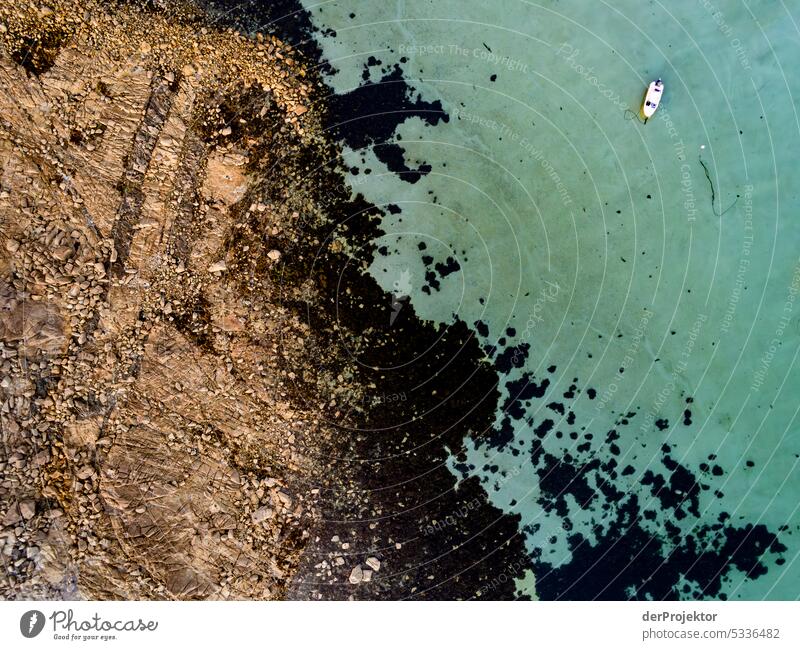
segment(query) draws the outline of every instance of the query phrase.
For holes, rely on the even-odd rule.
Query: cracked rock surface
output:
[[[282,305],[296,290],[273,280],[282,252],[272,238],[296,227],[299,211],[312,212],[299,192],[278,204],[266,198],[265,181],[251,165],[255,151],[288,140],[301,143],[311,138],[316,115],[306,107],[309,88],[291,51],[271,36],[249,40],[236,34],[192,27],[191,16],[166,16],[124,4],[59,0],[40,4],[5,4],[0,9],[0,417],[0,551],[4,576],[0,589],[3,598],[235,598],[282,598],[316,517],[309,479],[318,463],[305,442],[325,435],[316,406],[299,397],[288,383],[288,359],[305,368],[324,398],[328,383],[315,373],[317,355],[307,326]]]

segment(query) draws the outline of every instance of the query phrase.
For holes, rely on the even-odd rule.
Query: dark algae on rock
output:
[[[333,232],[306,232],[308,267],[292,268],[299,254],[287,260],[287,272],[297,277],[307,274],[318,281],[321,301],[306,313],[314,330],[344,355],[354,355],[358,368],[357,383],[366,387],[369,403],[362,416],[341,427],[338,443],[331,451],[332,485],[321,492],[326,522],[315,532],[320,544],[311,546],[297,580],[295,597],[360,598],[514,598],[513,578],[521,576],[530,564],[518,528],[518,517],[509,516],[490,505],[477,479],[458,481],[445,465],[451,451],[457,455],[470,435],[478,437],[490,430],[497,401],[496,378],[491,368],[478,362],[483,355],[474,334],[460,320],[448,327],[419,321],[411,304],[403,307],[395,321],[390,321],[392,298],[364,271],[372,256],[371,240],[380,234],[377,209],[343,191],[336,201],[325,200],[332,230],[346,232],[344,239],[359,250],[354,257],[315,246],[311,241],[330,242]],[[347,579],[359,554],[379,554],[385,568],[368,582],[354,583]],[[319,168],[306,179],[312,188],[342,187],[343,180],[333,168]],[[328,566],[335,569],[327,579]]]
[[[320,363],[335,366],[339,357],[355,368],[354,384],[363,388],[363,399],[345,398],[328,409],[330,421],[339,431],[323,450],[329,471],[320,477],[319,496],[321,523],[311,531],[308,546],[289,593],[290,598],[437,599],[509,599],[517,596],[514,584],[532,565],[519,531],[519,519],[492,506],[477,478],[459,480],[446,466],[451,453],[459,456],[468,439],[488,435],[497,405],[496,373],[480,360],[483,354],[473,332],[460,320],[447,327],[419,320],[412,305],[405,305],[390,323],[393,300],[365,271],[374,253],[373,240],[379,236],[382,211],[349,191],[339,170],[339,139],[355,147],[386,144],[399,123],[415,114],[435,122],[447,118],[440,107],[415,98],[398,67],[379,82],[368,82],[348,95],[326,97],[322,88],[319,105],[330,139],[315,150],[282,143],[280,155],[266,153],[259,165],[263,184],[258,190],[277,203],[289,196],[305,196],[312,205],[324,206],[324,218],[318,221],[300,215],[296,228],[269,243],[283,252],[280,265],[270,270],[275,280],[294,287],[310,280],[315,297],[306,303],[287,297],[286,305],[307,320],[326,356]],[[284,33],[276,13],[295,11],[288,3],[277,3],[275,8],[218,13],[216,18],[246,25],[248,19]],[[309,24],[303,18],[292,22],[296,44],[304,39]],[[318,397],[298,380],[298,389],[311,401]],[[438,270],[443,276],[456,269],[452,261]],[[388,110],[390,115],[375,116],[376,107]]]

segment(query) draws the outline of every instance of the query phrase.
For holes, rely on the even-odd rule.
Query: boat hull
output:
[[[640,109],[640,116],[646,120],[653,116],[659,106],[663,91],[663,83],[655,82],[656,81],[650,83],[643,99]]]

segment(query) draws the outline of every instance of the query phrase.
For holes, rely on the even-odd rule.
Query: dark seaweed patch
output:
[[[399,144],[381,144],[374,147],[376,157],[384,163],[390,171],[398,175],[403,181],[413,184],[419,181],[421,177],[428,174],[433,169],[428,163],[421,163],[419,167],[415,169],[408,167],[405,161],[405,151]]]
[[[661,599],[727,597],[722,590],[722,580],[734,567],[753,579],[768,572],[766,554],[779,555],[788,549],[763,525],[730,526],[727,515],[714,524],[695,524],[688,535],[677,523],[690,515],[700,521],[700,491],[709,489],[687,468],[670,456],[671,446],[662,444],[662,463],[667,471],[666,477],[648,468],[637,482],[648,488],[661,507],[660,512],[640,509],[639,496],[612,486],[616,476],[614,459],[603,465],[586,444],[578,447],[578,453],[588,454],[584,462],[568,453],[560,458],[544,451],[542,445],[554,431],[555,423],[547,418],[533,429],[535,437],[530,453],[543,492],[538,503],[548,512],[554,512],[563,519],[565,528],[572,527],[566,495],[571,495],[582,508],[595,500],[598,490],[604,495],[603,511],[613,515],[612,524],[603,528],[593,526],[594,539],[575,537],[570,544],[572,560],[557,567],[545,562],[541,553],[535,555],[538,595],[544,599]],[[660,521],[666,535],[664,539],[645,527],[645,522]],[[610,448],[622,437],[617,430],[609,430],[605,439]],[[628,464],[621,472],[622,477],[633,477],[636,468]],[[703,468],[715,475],[723,473],[721,467],[704,464]],[[688,592],[678,590],[682,575],[691,586]],[[780,565],[782,557],[772,560]]]
[[[652,511],[641,512],[637,496],[630,496],[616,510],[616,516],[605,533],[600,533],[595,544],[585,541],[571,549],[574,557],[570,563],[557,567],[540,560],[536,562],[537,590],[541,598],[551,600],[629,600],[633,599],[672,600],[688,597],[694,599],[713,597],[724,598],[722,580],[733,567],[752,578],[764,575],[767,569],[762,559],[766,552],[778,554],[787,550],[764,525],[747,524],[742,527],[728,527],[718,524],[698,526],[694,534],[681,538],[679,544],[672,548],[640,526],[640,521],[656,518]],[[684,581],[689,584],[689,592],[681,593],[677,586]]]
[[[510,372],[513,368],[522,368],[529,354],[530,346],[528,343],[520,343],[519,345],[507,348],[501,353],[497,357],[495,361],[495,366],[498,372],[506,374]]]
[[[436,263],[435,268],[438,273],[440,277],[444,278],[453,273],[458,272],[461,268],[459,263],[454,258],[449,256],[444,263]]]
[[[385,144],[390,143],[397,127],[408,118],[418,117],[433,127],[441,121],[448,122],[449,118],[440,101],[426,102],[418,95],[414,98],[414,92],[403,76],[402,69],[399,64],[377,82],[367,81],[348,93],[330,96],[328,106],[327,126],[345,143],[356,150],[372,145]]]

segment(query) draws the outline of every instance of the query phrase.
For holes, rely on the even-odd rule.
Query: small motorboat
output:
[[[646,92],[640,111],[641,116],[646,122],[656,111],[663,95],[664,85],[660,78],[650,83]]]

